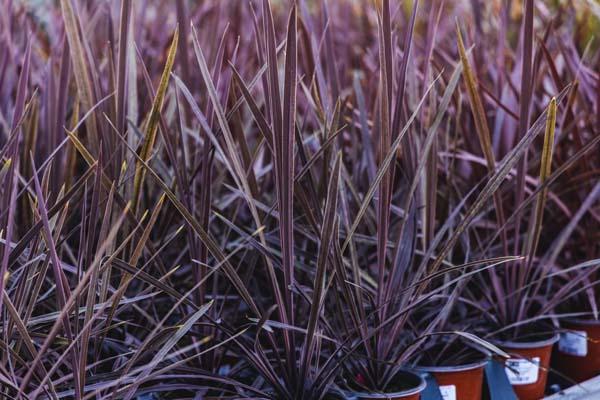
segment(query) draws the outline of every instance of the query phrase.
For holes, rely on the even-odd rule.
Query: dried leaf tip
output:
[[[551,163],[553,152],[555,129],[557,106],[556,97],[553,97],[550,102],[548,108],[545,131],[542,158],[542,164],[540,174],[540,181],[543,183],[551,173]]]
[[[140,158],[137,162],[134,178],[134,189],[133,204],[134,212],[137,208],[141,189],[145,175],[145,171],[142,164],[149,160],[155,143],[159,124],[160,116],[164,101],[168,85],[169,79],[174,63],[178,44],[179,32],[178,24],[175,29],[165,65],[155,97],[153,100],[152,107],[150,111],[146,133],[140,154]]]

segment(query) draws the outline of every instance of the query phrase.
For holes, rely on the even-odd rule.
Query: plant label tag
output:
[[[442,385],[438,387],[440,388],[439,389],[443,400],[457,400],[456,387],[455,385]]]
[[[531,359],[518,359],[514,358],[506,360],[505,371],[510,383],[513,385],[525,385],[535,383],[538,379],[539,373],[540,357],[535,357]]]
[[[584,331],[574,331],[570,331],[561,333],[559,343],[559,350],[564,353],[571,355],[583,357],[587,355],[587,333]]]

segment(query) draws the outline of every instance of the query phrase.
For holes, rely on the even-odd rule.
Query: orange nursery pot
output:
[[[486,359],[480,361],[463,365],[451,366],[443,366],[421,367],[418,369],[430,373],[434,376],[444,400],[481,400],[485,365],[489,361]]]
[[[600,321],[580,319],[566,319],[561,322],[561,327],[565,329],[561,334],[555,352],[555,358],[553,362],[556,367],[560,372],[576,382],[581,382],[592,378],[600,374]]]
[[[425,380],[419,375],[415,373],[407,371],[400,371],[395,378],[398,381],[402,381],[407,388],[400,391],[387,393],[377,393],[355,392],[347,393],[346,399],[359,400],[384,399],[393,400],[421,400],[421,394],[426,386]]]
[[[509,359],[505,360],[505,370],[509,380],[512,385],[516,395],[521,400],[538,400],[544,397],[545,389],[552,351],[553,346],[559,339],[559,335],[557,334],[545,340],[533,341],[502,341],[496,342],[502,349],[510,355]]]

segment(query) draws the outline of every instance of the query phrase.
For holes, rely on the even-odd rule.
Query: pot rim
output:
[[[445,366],[416,366],[415,369],[419,371],[428,372],[461,372],[466,371],[473,370],[484,367],[489,361],[491,357],[485,356],[485,358],[479,361],[473,362],[466,364],[455,365]]]
[[[579,318],[566,318],[562,319],[562,321],[568,324],[574,324],[588,326],[600,326],[600,320],[593,319]]]
[[[401,370],[401,372],[413,375],[418,378],[419,382],[418,386],[412,388],[397,392],[391,392],[387,393],[377,392],[372,393],[364,392],[350,391],[346,391],[346,394],[352,398],[359,399],[388,399],[392,397],[406,396],[410,396],[419,393],[423,391],[427,385],[425,379],[419,374],[411,371],[405,370]]]
[[[532,349],[541,348],[553,345],[560,340],[560,333],[554,333],[551,338],[541,340],[533,341],[510,341],[494,340],[494,343],[502,347],[513,349]]]

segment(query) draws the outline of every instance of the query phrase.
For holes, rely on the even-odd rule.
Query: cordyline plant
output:
[[[471,112],[484,163],[490,172],[497,168],[495,158],[504,151],[506,141],[524,140],[532,130],[545,128],[541,146],[527,149],[514,172],[515,178],[503,184],[495,195],[491,226],[498,227],[488,232],[479,232],[478,247],[474,252],[482,252],[482,256],[519,254],[524,257],[503,270],[495,269],[476,278],[476,298],[483,307],[493,326],[490,334],[516,339],[523,328],[528,329],[543,319],[553,317],[556,306],[581,291],[572,289],[589,283],[590,277],[594,276],[598,262],[588,261],[582,264],[569,260],[562,264],[569,268],[564,272],[556,263],[558,255],[585,212],[593,205],[598,180],[585,180],[582,188],[583,200],[577,199],[573,204],[579,211],[571,212],[571,205],[563,201],[550,185],[558,186],[555,182],[568,174],[574,175],[578,169],[590,167],[598,160],[590,160],[589,155],[598,150],[598,136],[592,121],[572,119],[576,97],[587,98],[597,105],[597,100],[587,90],[580,91],[579,83],[594,78],[587,71],[575,72],[557,66],[551,52],[555,47],[567,61],[575,54],[564,52],[564,36],[553,34],[559,18],[557,14],[547,26],[542,37],[535,41],[534,29],[535,3],[527,0],[523,5],[524,10],[520,34],[520,49],[515,54],[513,79],[521,85],[515,88],[519,96],[516,100],[498,83],[500,76],[495,77],[496,94],[477,81],[487,72],[473,68],[466,53],[460,30],[457,26],[458,49],[465,73],[464,78]],[[493,99],[496,107],[493,136],[482,100],[484,96]],[[555,224],[547,222],[549,212],[568,216],[567,228],[560,231]],[[572,284],[556,286],[556,278],[567,273],[571,274]],[[535,107],[548,110],[546,117],[541,116],[531,125],[531,116],[536,115]],[[588,290],[590,307],[595,310],[594,290]],[[570,130],[576,139],[574,145],[567,142]],[[552,232],[560,238],[551,245]],[[562,117],[557,103],[564,104]],[[502,55],[498,59],[502,66],[506,61]],[[511,102],[506,106],[502,104],[502,98]],[[518,104],[519,112],[511,112]],[[516,122],[510,124],[506,117]],[[558,168],[552,166],[560,162]],[[555,99],[552,94],[559,93]]]
[[[505,331],[556,315],[555,308],[569,298],[578,304],[564,311],[567,315],[597,314],[598,214],[598,84],[597,6],[525,1],[488,7],[479,2],[378,1],[364,6],[348,0],[166,2],[1,0],[0,25],[0,394],[8,398],[237,398],[318,399],[334,390],[383,391],[401,388],[394,375],[420,355],[425,340],[445,332],[495,350],[476,336]],[[457,325],[451,315],[454,304],[469,304],[469,323]],[[495,326],[482,328],[474,322],[484,316]]]

